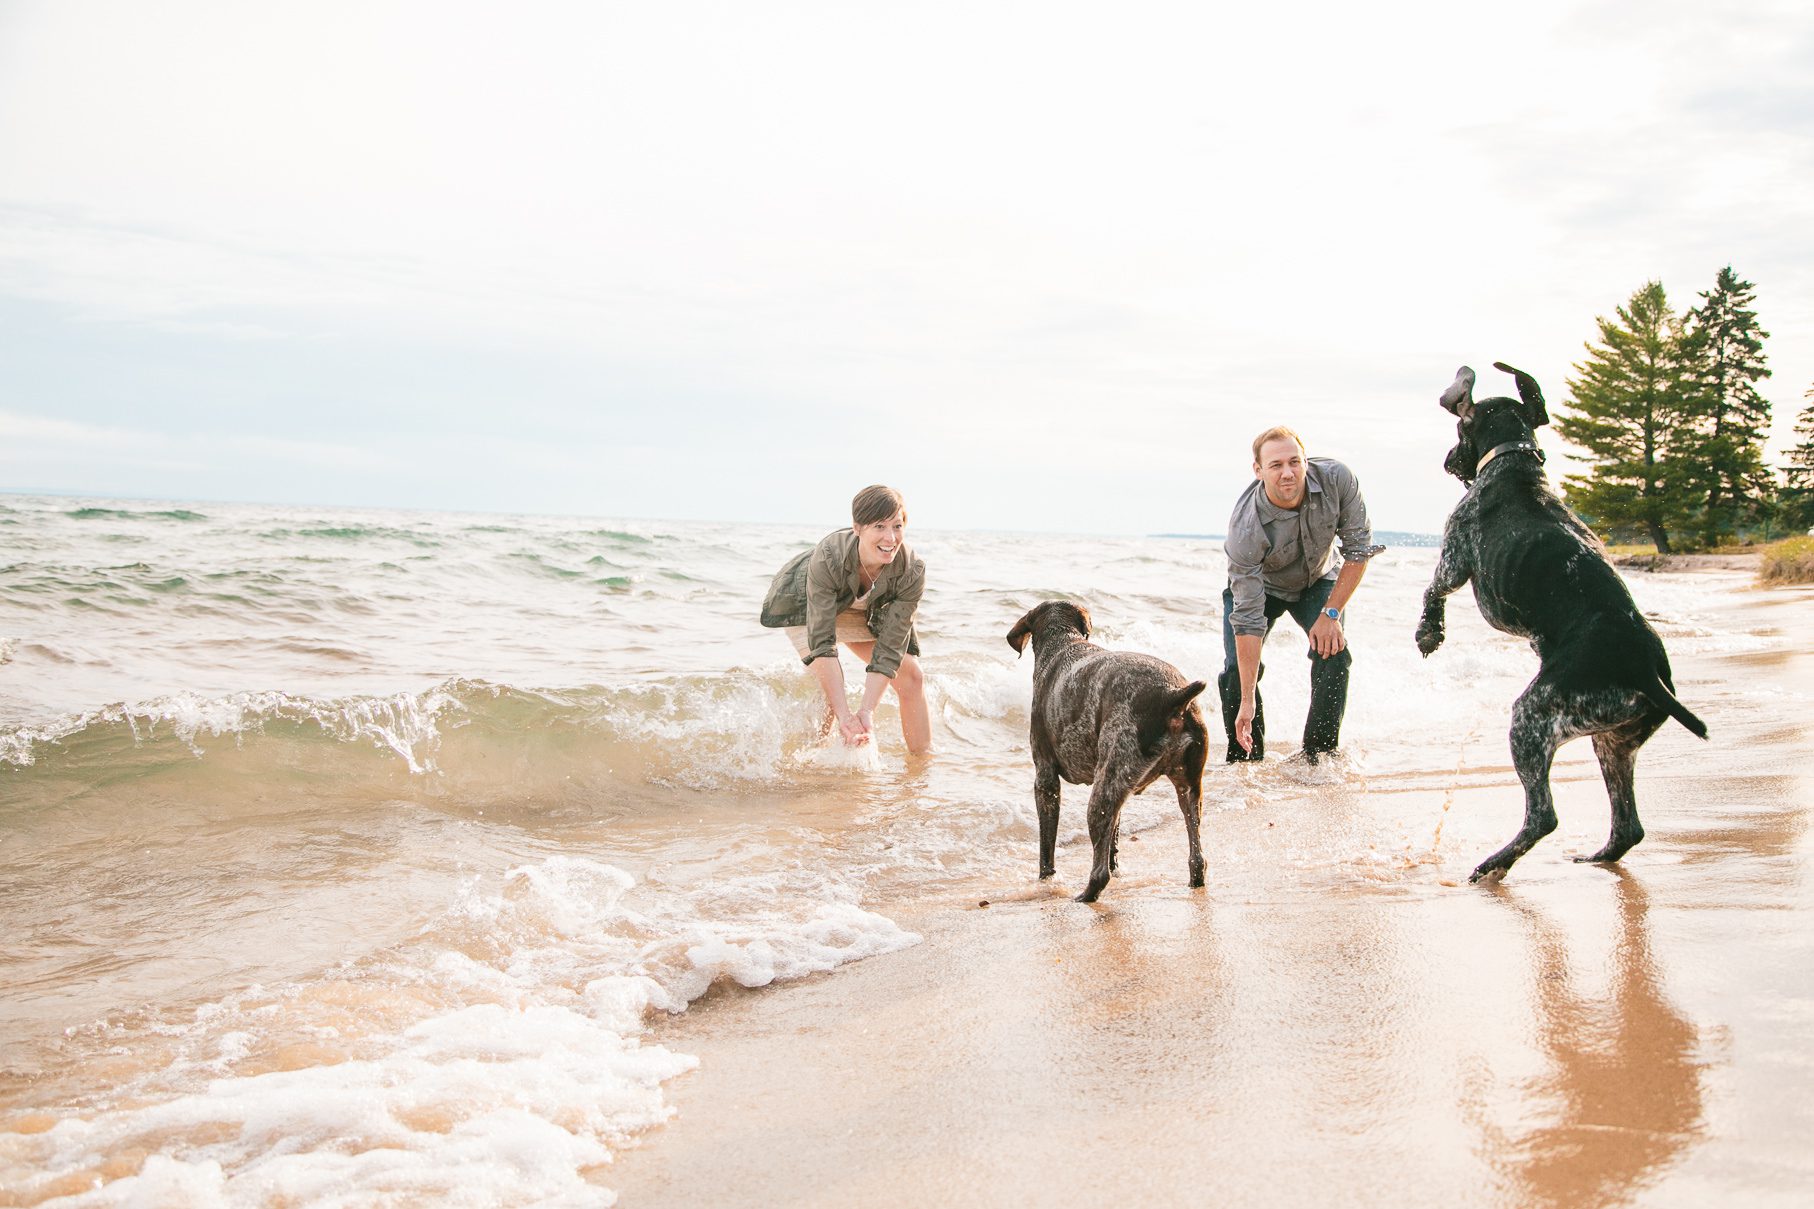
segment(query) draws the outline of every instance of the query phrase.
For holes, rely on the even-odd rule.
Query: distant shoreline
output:
[[[1665,571],[1748,570],[1755,573],[1762,557],[1761,550],[1748,550],[1737,552],[1711,552],[1671,554],[1647,553],[1614,554],[1609,560],[1618,568],[1651,572]]]
[[[1403,547],[1426,548],[1438,547],[1441,543],[1441,535],[1406,531],[1374,530],[1374,537],[1389,548],[1394,546]],[[1226,535],[1219,533],[1153,533],[1145,536],[1155,539],[1176,540],[1225,540]]]

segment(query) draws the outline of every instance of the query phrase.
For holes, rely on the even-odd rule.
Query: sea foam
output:
[[[0,1133],[0,1186],[30,1198],[61,1190],[73,1205],[364,1203],[395,1197],[453,1204],[610,1203],[601,1181],[616,1149],[673,1114],[660,1085],[697,1065],[694,1058],[643,1040],[649,1012],[680,1012],[722,978],[758,987],[912,945],[919,937],[856,905],[850,890],[826,885],[822,898],[785,892],[772,876],[707,895],[644,894],[626,871],[584,858],[558,856],[514,867],[492,886],[475,879],[415,941],[336,973],[330,981],[250,991],[197,1011],[189,1022],[150,1029],[111,1025],[94,1036],[108,1048],[141,1054],[137,1075],[99,1106],[64,1111],[51,1129]]]

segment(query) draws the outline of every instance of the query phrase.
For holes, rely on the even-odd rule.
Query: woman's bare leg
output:
[[[900,708],[903,737],[910,753],[918,755],[931,751],[932,741],[929,708],[926,696],[923,671],[917,658],[911,655],[903,655],[902,662],[891,684]]]
[[[916,755],[929,752],[932,746],[929,707],[926,699],[923,670],[918,659],[910,654],[903,654],[900,665],[890,683],[900,709],[903,738],[909,752]],[[867,665],[873,655],[874,642],[844,644]]]

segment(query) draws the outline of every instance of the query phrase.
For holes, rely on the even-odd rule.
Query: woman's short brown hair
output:
[[[1254,439],[1252,447],[1254,465],[1259,466],[1262,447],[1268,442],[1279,439],[1289,439],[1297,444],[1301,452],[1307,452],[1303,439],[1291,428],[1281,425],[1274,425],[1263,432]]]
[[[879,484],[866,487],[852,499],[852,516],[854,525],[861,526],[890,519],[899,513],[905,522],[905,507],[903,498],[899,492],[889,487]]]

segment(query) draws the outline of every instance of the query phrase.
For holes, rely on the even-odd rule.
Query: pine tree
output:
[[[1783,509],[1787,523],[1799,531],[1814,529],[1814,385],[1803,396],[1809,401],[1800,413],[1794,430],[1801,442],[1788,452],[1784,473]]]
[[[1641,529],[1662,553],[1670,553],[1669,529],[1680,528],[1687,514],[1687,490],[1679,456],[1688,392],[1681,323],[1671,310],[1662,283],[1652,281],[1640,289],[1616,313],[1618,321],[1596,318],[1601,344],[1587,346],[1588,358],[1574,367],[1578,376],[1567,381],[1573,397],[1566,404],[1579,414],[1561,417],[1556,426],[1561,436],[1589,453],[1594,462],[1588,474],[1564,480],[1568,502],[1604,531]]]
[[[1719,271],[1714,288],[1699,295],[1703,302],[1684,316],[1685,407],[1689,413],[1678,442],[1677,455],[1687,476],[1683,485],[1698,503],[1700,534],[1705,545],[1716,545],[1721,533],[1735,531],[1746,513],[1755,511],[1771,499],[1773,483],[1763,456],[1771,419],[1771,407],[1755,384],[1770,375],[1762,349],[1769,334],[1761,329],[1754,309],[1755,287],[1728,266]]]

